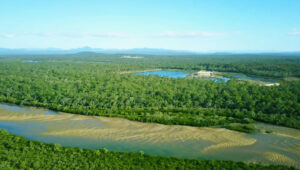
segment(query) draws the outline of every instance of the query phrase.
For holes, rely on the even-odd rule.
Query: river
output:
[[[246,134],[221,128],[203,127],[196,127],[173,125],[165,125],[153,123],[143,123],[120,118],[112,118],[96,116],[87,116],[57,112],[52,111],[40,108],[19,106],[2,103],[0,103],[0,128],[28,139],[36,140],[48,143],[57,143],[66,146],[94,149],[99,148],[105,148],[116,151],[135,152],[142,151],[149,154],[155,155],[181,157],[179,158],[229,160],[251,162],[260,162],[274,164],[279,164],[292,165],[300,167],[299,161],[297,160],[300,156],[300,130],[258,123],[255,126],[263,131],[268,130],[273,130],[271,134],[264,133]]]

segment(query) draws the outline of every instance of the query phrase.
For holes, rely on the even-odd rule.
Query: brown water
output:
[[[64,146],[73,146],[92,149],[99,148],[106,148],[110,150],[133,152],[143,151],[152,155],[172,156],[184,158],[230,160],[252,162],[262,162],[267,163],[292,165],[300,167],[299,159],[300,157],[300,132],[299,130],[259,123],[255,125],[263,132],[267,130],[273,130],[271,134],[262,133],[246,134],[221,128],[196,127],[172,125],[166,125],[151,123],[142,123],[119,118],[113,118],[77,115],[71,114],[54,112],[49,110],[31,107],[23,107],[6,104],[0,104],[0,128],[5,129],[12,133],[31,139],[37,140],[48,143],[58,143]]]

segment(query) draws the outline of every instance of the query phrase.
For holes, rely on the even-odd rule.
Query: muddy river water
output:
[[[106,148],[110,150],[132,152],[137,152],[142,151],[149,154],[155,155],[181,157],[181,158],[206,159],[231,160],[250,162],[261,162],[273,164],[281,164],[292,165],[300,167],[300,130],[258,123],[255,125],[263,132],[267,130],[273,132],[269,134],[265,133],[246,134],[221,128],[203,127],[196,127],[173,125],[166,125],[151,123],[146,123],[131,121],[120,118],[114,118],[78,115],[51,111],[46,109],[31,107],[26,107],[0,103],[0,128],[29,139],[36,140],[48,143],[58,143],[64,146],[80,147],[93,149],[100,148]]]

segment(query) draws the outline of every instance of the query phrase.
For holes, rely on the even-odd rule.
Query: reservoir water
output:
[[[206,77],[198,78],[202,80],[206,80],[213,81],[219,83],[225,83],[232,79],[249,80],[254,81],[258,81],[272,83],[273,83],[277,81],[269,79],[254,77],[250,77],[245,75],[239,74],[228,74],[231,76],[224,76],[210,77]],[[192,74],[188,73],[186,73],[182,71],[176,71],[162,70],[158,70],[156,71],[148,71],[131,73],[131,74],[136,75],[141,75],[145,76],[154,75],[162,77],[177,78],[184,78]]]
[[[227,82],[231,79],[230,78],[223,76],[219,77],[215,77],[205,78],[200,78],[203,80],[208,80],[213,81],[218,83]]]
[[[255,125],[263,131],[272,130],[272,134],[261,133],[247,134],[220,128],[180,126],[178,125],[165,125],[153,123],[146,123],[131,121],[120,118],[112,118],[96,116],[87,116],[56,112],[49,110],[40,108],[19,106],[1,103],[0,106],[0,128],[29,139],[36,140],[48,143],[57,143],[66,146],[87,148],[91,149],[102,148],[106,148],[110,150],[130,152],[136,152],[143,151],[149,154],[165,156],[171,156],[183,158],[229,160],[251,162],[261,162],[273,164],[281,164],[292,165],[300,167],[299,159],[300,155],[300,131],[295,129],[287,128],[259,123]]]
[[[34,60],[23,60],[24,63],[38,63],[40,61]]]
[[[154,75],[162,77],[177,78],[183,78],[189,75],[189,73],[185,73],[181,71],[170,71],[164,70],[160,70],[158,71],[151,71],[141,72],[131,73],[134,75],[143,75],[145,76]]]

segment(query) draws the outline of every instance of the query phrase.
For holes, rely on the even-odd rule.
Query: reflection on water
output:
[[[37,63],[39,61],[35,60],[23,60],[23,62],[28,63]]]
[[[185,126],[169,125],[165,125],[150,123],[145,123],[130,121],[125,119],[77,115],[50,111],[45,109],[39,109],[32,107],[22,107],[5,104],[0,104],[0,128],[5,129],[12,133],[31,139],[37,140],[48,143],[58,143],[64,146],[72,146],[95,149],[96,148],[106,148],[110,150],[134,152],[143,151],[150,154],[168,156],[173,156],[185,158],[206,159],[231,160],[253,162],[277,163],[290,165],[294,165],[300,167],[300,163],[296,161],[300,156],[300,134],[299,130],[263,124],[256,124],[263,131],[272,129],[272,134],[259,133],[253,134],[245,134],[221,128],[202,128]]]
[[[203,80],[209,80],[219,83],[225,82],[225,83],[229,81],[230,79],[230,78],[222,76],[220,77],[216,77],[204,78],[200,78]]]
[[[143,76],[156,75],[162,77],[177,78],[183,78],[189,75],[188,73],[185,73],[181,71],[172,71],[163,70],[159,71],[153,71],[141,72],[131,73],[134,75],[145,75]]]
[[[240,74],[228,74],[228,76],[221,76],[203,77],[199,79],[203,80],[207,80],[212,81],[219,83],[227,82],[231,79],[238,79],[256,81],[273,83],[277,81],[274,80],[261,78],[255,77],[251,77]],[[190,75],[189,73],[185,73],[181,71],[174,71],[162,70],[158,70],[156,71],[148,71],[131,73],[131,74],[136,75],[141,75],[145,76],[154,75],[162,77],[177,78],[184,78]]]

